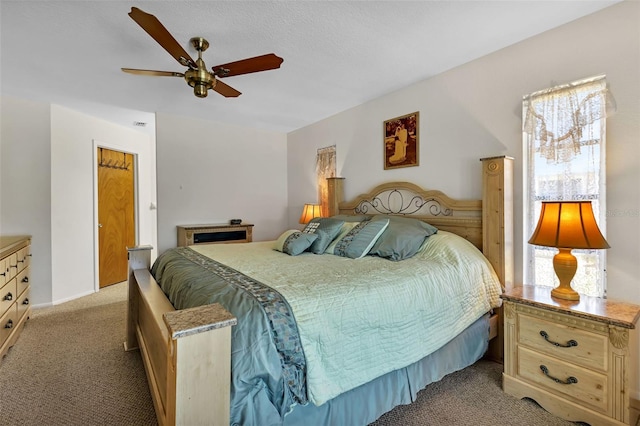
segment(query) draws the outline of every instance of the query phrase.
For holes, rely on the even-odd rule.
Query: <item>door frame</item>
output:
[[[139,220],[139,177],[138,179],[139,168],[138,153],[130,150],[123,146],[114,143],[104,142],[93,139],[93,163],[92,167],[93,173],[93,196],[94,232],[93,236],[94,240],[94,291],[97,292],[100,290],[99,284],[99,235],[98,226],[99,222],[98,215],[98,171],[99,149],[104,148],[121,152],[132,155],[133,159],[132,163],[134,168],[134,231],[135,245],[139,245],[139,235],[140,231]]]

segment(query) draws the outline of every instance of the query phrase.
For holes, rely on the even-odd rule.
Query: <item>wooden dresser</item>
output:
[[[640,316],[640,306],[581,295],[581,300],[576,302],[551,298],[549,288],[529,286],[520,286],[507,291],[502,297],[504,301],[504,330],[505,348],[503,382],[504,391],[519,398],[528,397],[533,399],[549,412],[571,421],[580,421],[595,425],[623,425],[635,424],[636,419],[631,416],[630,381],[637,372],[639,361],[637,352],[638,334],[635,326]]]
[[[183,246],[206,244],[229,243],[252,242],[252,234],[253,224],[240,223],[242,224],[212,224],[190,225],[183,225],[177,226],[177,246]]]
[[[5,356],[10,347],[14,344],[30,314],[30,304],[29,300],[30,286],[30,263],[31,257],[30,248],[31,236],[23,235],[19,236],[0,236],[0,360]]]

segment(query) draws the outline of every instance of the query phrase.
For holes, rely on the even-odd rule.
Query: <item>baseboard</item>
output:
[[[77,299],[94,293],[97,291],[91,290],[61,299],[56,300],[52,302],[52,305],[57,305]]]

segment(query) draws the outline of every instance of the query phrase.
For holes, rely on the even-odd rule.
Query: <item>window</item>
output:
[[[595,217],[602,232],[606,235],[605,214],[606,210],[605,185],[605,148],[607,89],[604,76],[594,78],[552,88],[525,96],[523,101],[524,205],[524,274],[525,282],[541,286],[555,287],[559,282],[553,269],[553,258],[557,252],[556,248],[535,246],[527,243],[535,228],[541,210],[541,201],[591,201]],[[578,269],[571,286],[580,293],[592,296],[604,297],[606,293],[605,278],[605,250],[572,250],[578,261]]]

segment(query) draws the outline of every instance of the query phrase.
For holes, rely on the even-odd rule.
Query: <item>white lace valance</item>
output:
[[[523,126],[523,130],[536,142],[536,150],[551,163],[567,162],[579,154],[582,147],[598,142],[604,129],[604,121],[599,121],[615,110],[615,102],[608,89],[604,75],[594,78],[560,86],[530,94],[524,98],[526,109]]]

